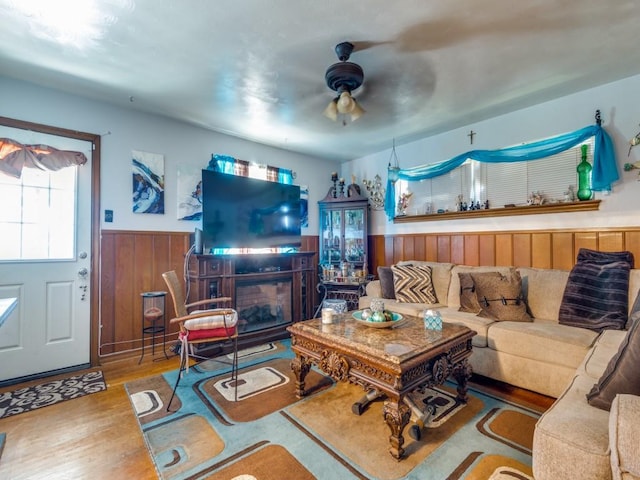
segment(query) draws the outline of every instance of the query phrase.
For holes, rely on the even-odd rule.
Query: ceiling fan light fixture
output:
[[[337,98],[332,100],[331,101],[324,110],[323,115],[335,122],[335,120],[336,122],[338,117]]]
[[[325,80],[328,87],[339,95],[335,101],[337,111],[336,115],[351,115],[352,121],[362,116],[366,112],[357,103],[350,93],[361,86],[364,80],[364,73],[361,67],[354,63],[348,61],[351,53],[353,52],[354,46],[348,42],[344,42],[337,45],[335,49],[339,62],[330,66],[325,73]],[[335,121],[334,117],[333,108],[331,105],[325,109],[324,115]]]
[[[360,118],[365,112],[365,110],[357,103],[355,99],[352,99],[353,103],[353,107],[351,111],[351,120],[354,121]]]
[[[337,104],[337,108],[338,112],[342,114],[346,114],[351,113],[354,107],[355,102],[348,91],[343,91],[340,95]]]

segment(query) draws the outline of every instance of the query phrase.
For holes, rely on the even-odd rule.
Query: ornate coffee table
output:
[[[391,328],[373,328],[353,319],[350,313],[334,316],[333,324],[322,324],[320,318],[298,322],[286,328],[291,333],[292,349],[296,356],[290,364],[296,377],[296,396],[301,399],[305,394],[305,377],[313,363],[334,379],[360,385],[367,391],[373,390],[385,394],[387,398],[383,408],[384,419],[391,431],[389,453],[399,461],[404,455],[404,443],[403,430],[410,421],[411,409],[404,401],[405,395],[419,387],[441,385],[451,374],[457,382],[457,401],[467,403],[467,381],[472,374],[468,359],[472,352],[471,338],[477,333],[462,325],[444,324],[441,332],[424,329],[422,318],[406,316]]]

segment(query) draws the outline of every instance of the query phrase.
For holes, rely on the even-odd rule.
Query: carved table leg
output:
[[[291,362],[291,367],[294,374],[296,378],[295,387],[295,393],[297,398],[302,398],[305,394],[305,378],[309,371],[312,364],[303,357],[296,355]]]
[[[466,359],[456,364],[453,368],[452,374],[455,379],[457,383],[457,400],[463,403],[467,403],[467,382],[472,374],[472,368],[469,363],[467,359]]]
[[[410,420],[411,411],[401,398],[400,401],[385,401],[383,408],[383,417],[390,429],[391,433],[389,437],[390,446],[389,451],[392,456],[398,460],[402,458],[405,451],[402,447],[404,443],[404,438],[402,434],[404,429]]]

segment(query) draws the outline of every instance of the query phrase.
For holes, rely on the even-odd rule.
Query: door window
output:
[[[0,212],[0,229],[3,233],[0,242],[0,261],[45,260],[74,260],[75,244],[76,210],[75,205],[77,186],[77,167],[68,167],[57,171],[45,171],[35,168],[24,168],[20,180],[8,175],[0,174],[0,190],[4,205]]]

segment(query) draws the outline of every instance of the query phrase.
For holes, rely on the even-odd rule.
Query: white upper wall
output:
[[[588,228],[630,226],[639,226],[640,185],[638,171],[623,172],[624,163],[635,163],[640,157],[640,146],[633,150],[628,158],[629,141],[639,130],[640,116],[635,99],[640,88],[640,75],[605,85],[451,131],[402,145],[396,145],[396,151],[401,169],[447,160],[461,153],[474,149],[496,149],[541,139],[572,131],[595,123],[595,110],[600,109],[604,126],[614,142],[620,178],[608,196],[596,191],[595,198],[602,199],[599,211],[504,217],[484,217],[475,219],[419,222],[398,224],[388,221],[383,211],[373,212],[371,230],[373,234],[515,230],[532,230],[570,228]],[[377,172],[386,186],[386,168],[392,151],[388,150],[357,159],[342,165],[341,174],[345,177],[355,174],[359,182],[364,178],[372,180]],[[472,146],[469,141],[469,130],[476,132]]]
[[[372,180],[377,172],[386,184],[386,169],[391,149],[347,162],[341,166],[332,162],[261,145],[157,116],[140,113],[0,76],[0,115],[7,117],[102,135],[101,194],[101,220],[103,229],[166,231],[192,231],[200,222],[177,221],[176,177],[178,164],[186,164],[205,168],[212,153],[227,154],[238,158],[291,169],[297,173],[296,184],[309,186],[309,227],[303,230],[304,235],[318,235],[318,214],[317,201],[323,198],[331,185],[331,171],[341,171],[341,176],[349,180],[354,173],[358,184],[364,178]],[[604,125],[614,141],[621,178],[610,195],[596,194],[602,201],[599,211],[570,213],[420,222],[397,224],[388,221],[383,211],[372,212],[371,234],[513,230],[536,230],[560,228],[597,228],[638,225],[637,205],[640,194],[638,171],[623,172],[623,164],[640,160],[640,145],[627,158],[628,142],[639,130],[640,116],[633,100],[640,89],[640,75],[437,135],[395,147],[402,168],[446,160],[470,149],[494,149],[569,132],[593,123],[596,108],[601,110]],[[162,154],[165,160],[165,215],[132,214],[131,150],[139,150]],[[104,223],[104,209],[114,210],[114,223]],[[473,146],[469,144],[468,132],[472,129],[476,133]]]
[[[213,153],[225,154],[241,159],[293,170],[297,175],[294,184],[309,186],[309,227],[302,230],[303,235],[318,235],[318,200],[324,198],[331,185],[331,171],[339,171],[339,164],[320,159],[266,146],[181,123],[162,117],[120,108],[0,76],[0,116],[101,135],[101,225],[103,229],[154,231],[193,231],[202,222],[177,220],[177,167],[183,163],[205,169]],[[164,155],[165,164],[165,214],[133,214],[132,209],[132,150],[140,150]],[[114,211],[114,222],[104,223],[104,213],[106,209]]]

